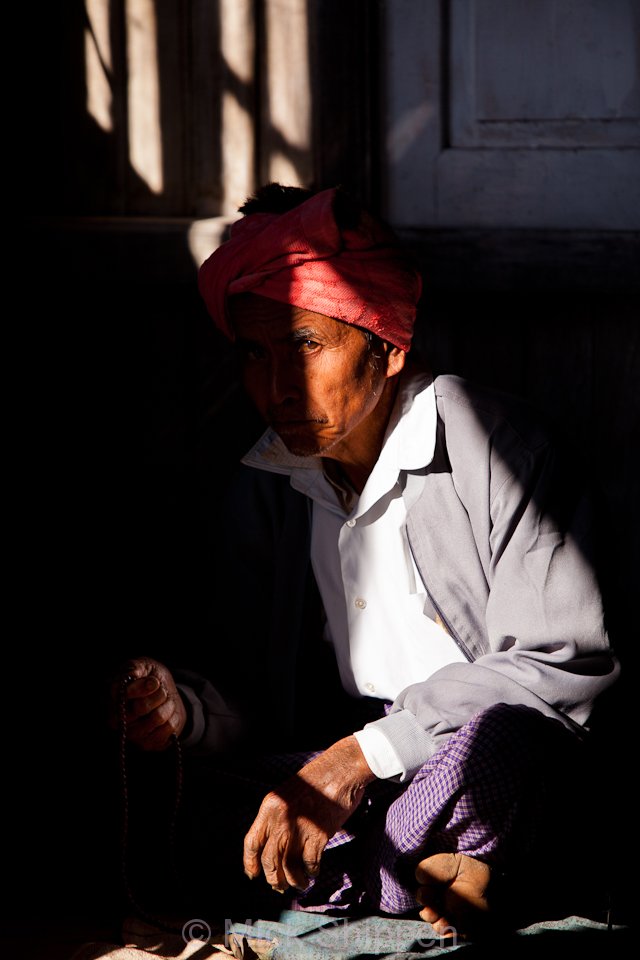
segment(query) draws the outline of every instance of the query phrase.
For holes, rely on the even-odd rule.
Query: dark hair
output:
[[[284,213],[294,208],[309,199],[315,194],[314,190],[301,187],[283,185],[277,182],[271,182],[262,186],[238,208],[238,212],[245,214],[251,214],[260,212],[267,213]]]
[[[369,358],[374,368],[379,369],[383,362],[385,355],[383,344],[383,339],[373,332],[367,329],[354,325],[355,329],[360,330],[365,337],[368,347]]]
[[[270,182],[258,188],[254,194],[245,200],[243,204],[238,208],[238,212],[245,214],[261,213],[285,213],[300,205],[321,191],[311,188],[283,185],[277,182]],[[362,206],[356,199],[337,185],[334,209],[335,220],[341,228],[354,228],[358,224],[362,211]]]

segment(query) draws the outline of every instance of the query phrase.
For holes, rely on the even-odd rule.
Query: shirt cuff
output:
[[[381,779],[388,779],[402,773],[402,764],[399,758],[387,737],[370,724],[363,729],[354,733],[356,739],[372,772],[377,777]]]
[[[435,740],[424,730],[411,712],[407,710],[400,710],[365,725],[364,729],[354,734],[373,773],[378,777],[403,782],[410,779],[436,751]]]
[[[203,736],[205,729],[205,720],[203,707],[202,703],[193,690],[187,686],[179,683],[175,685],[184,702],[188,715],[188,732],[187,736],[181,739],[182,745],[188,748],[194,746],[199,743]]]

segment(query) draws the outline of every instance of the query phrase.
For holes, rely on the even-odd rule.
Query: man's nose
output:
[[[301,391],[295,373],[290,363],[283,359],[272,358],[270,363],[269,382],[270,402],[272,406],[277,406],[300,399]]]

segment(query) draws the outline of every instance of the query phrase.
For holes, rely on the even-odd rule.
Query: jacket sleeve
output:
[[[183,741],[190,753],[209,754],[239,747],[283,749],[296,734],[297,705],[295,683],[299,664],[296,656],[299,635],[311,636],[305,628],[313,603],[308,594],[308,543],[309,531],[307,499],[291,488],[288,476],[278,475],[240,465],[234,476],[223,505],[215,512],[211,564],[208,574],[209,615],[206,637],[187,651],[186,646],[175,655],[184,658],[171,666],[190,720]]]
[[[574,470],[568,470],[563,453],[550,441],[528,443],[512,431],[508,443],[500,442],[496,429],[487,431],[483,452],[475,451],[479,463],[484,455],[485,478],[476,473],[468,487],[457,477],[454,458],[450,485],[465,522],[473,533],[478,555],[486,557],[482,570],[487,587],[480,646],[468,663],[453,663],[400,692],[388,716],[374,723],[379,733],[385,734],[402,765],[401,781],[409,777],[457,730],[476,714],[496,703],[529,705],[580,734],[599,694],[613,683],[620,669],[605,627],[604,605],[596,570],[593,502]],[[456,597],[453,605],[464,620],[464,598]],[[456,540],[453,530],[451,536],[455,554]],[[447,597],[441,600],[446,615]]]
[[[195,672],[178,668],[174,674],[177,687],[187,711],[188,721],[186,729],[182,737],[182,743],[192,754],[208,754],[226,752],[241,740],[244,727],[242,713],[236,708],[231,706],[207,678]]]

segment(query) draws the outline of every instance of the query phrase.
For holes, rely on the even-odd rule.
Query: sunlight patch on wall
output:
[[[221,156],[223,196],[221,204],[221,213],[226,214],[233,213],[252,191],[254,138],[254,122],[248,112],[237,100],[233,93],[224,91],[222,105],[223,131]]]
[[[267,2],[265,10],[266,32],[266,72],[268,91],[268,122],[270,129],[264,134],[268,178],[292,185],[304,184],[311,175],[311,102],[307,6],[305,0],[278,0],[278,2]]]
[[[109,0],[85,0],[85,7],[88,23],[84,35],[85,59],[86,105],[87,111],[105,132],[111,132],[113,128],[113,101],[111,85],[112,67],[112,59],[109,26]]]
[[[126,0],[126,33],[128,77],[128,117],[129,157],[131,165],[153,193],[161,194],[163,190],[163,165],[160,114],[160,97],[157,44],[157,27],[154,0]]]
[[[225,217],[218,217],[196,220],[191,223],[187,232],[187,241],[190,254],[197,269],[226,238],[226,232],[230,224],[239,218],[237,212],[235,216]]]
[[[298,186],[306,186],[306,178],[300,173],[298,165],[290,156],[280,152],[274,151],[269,158],[269,175],[268,179],[274,181],[287,185]]]
[[[252,191],[253,183],[255,140],[255,122],[248,106],[254,81],[255,41],[253,0],[221,0],[220,9],[221,51],[229,77],[233,79],[232,89],[225,90],[222,95],[221,179],[222,193],[220,210],[222,214],[232,214]]]

